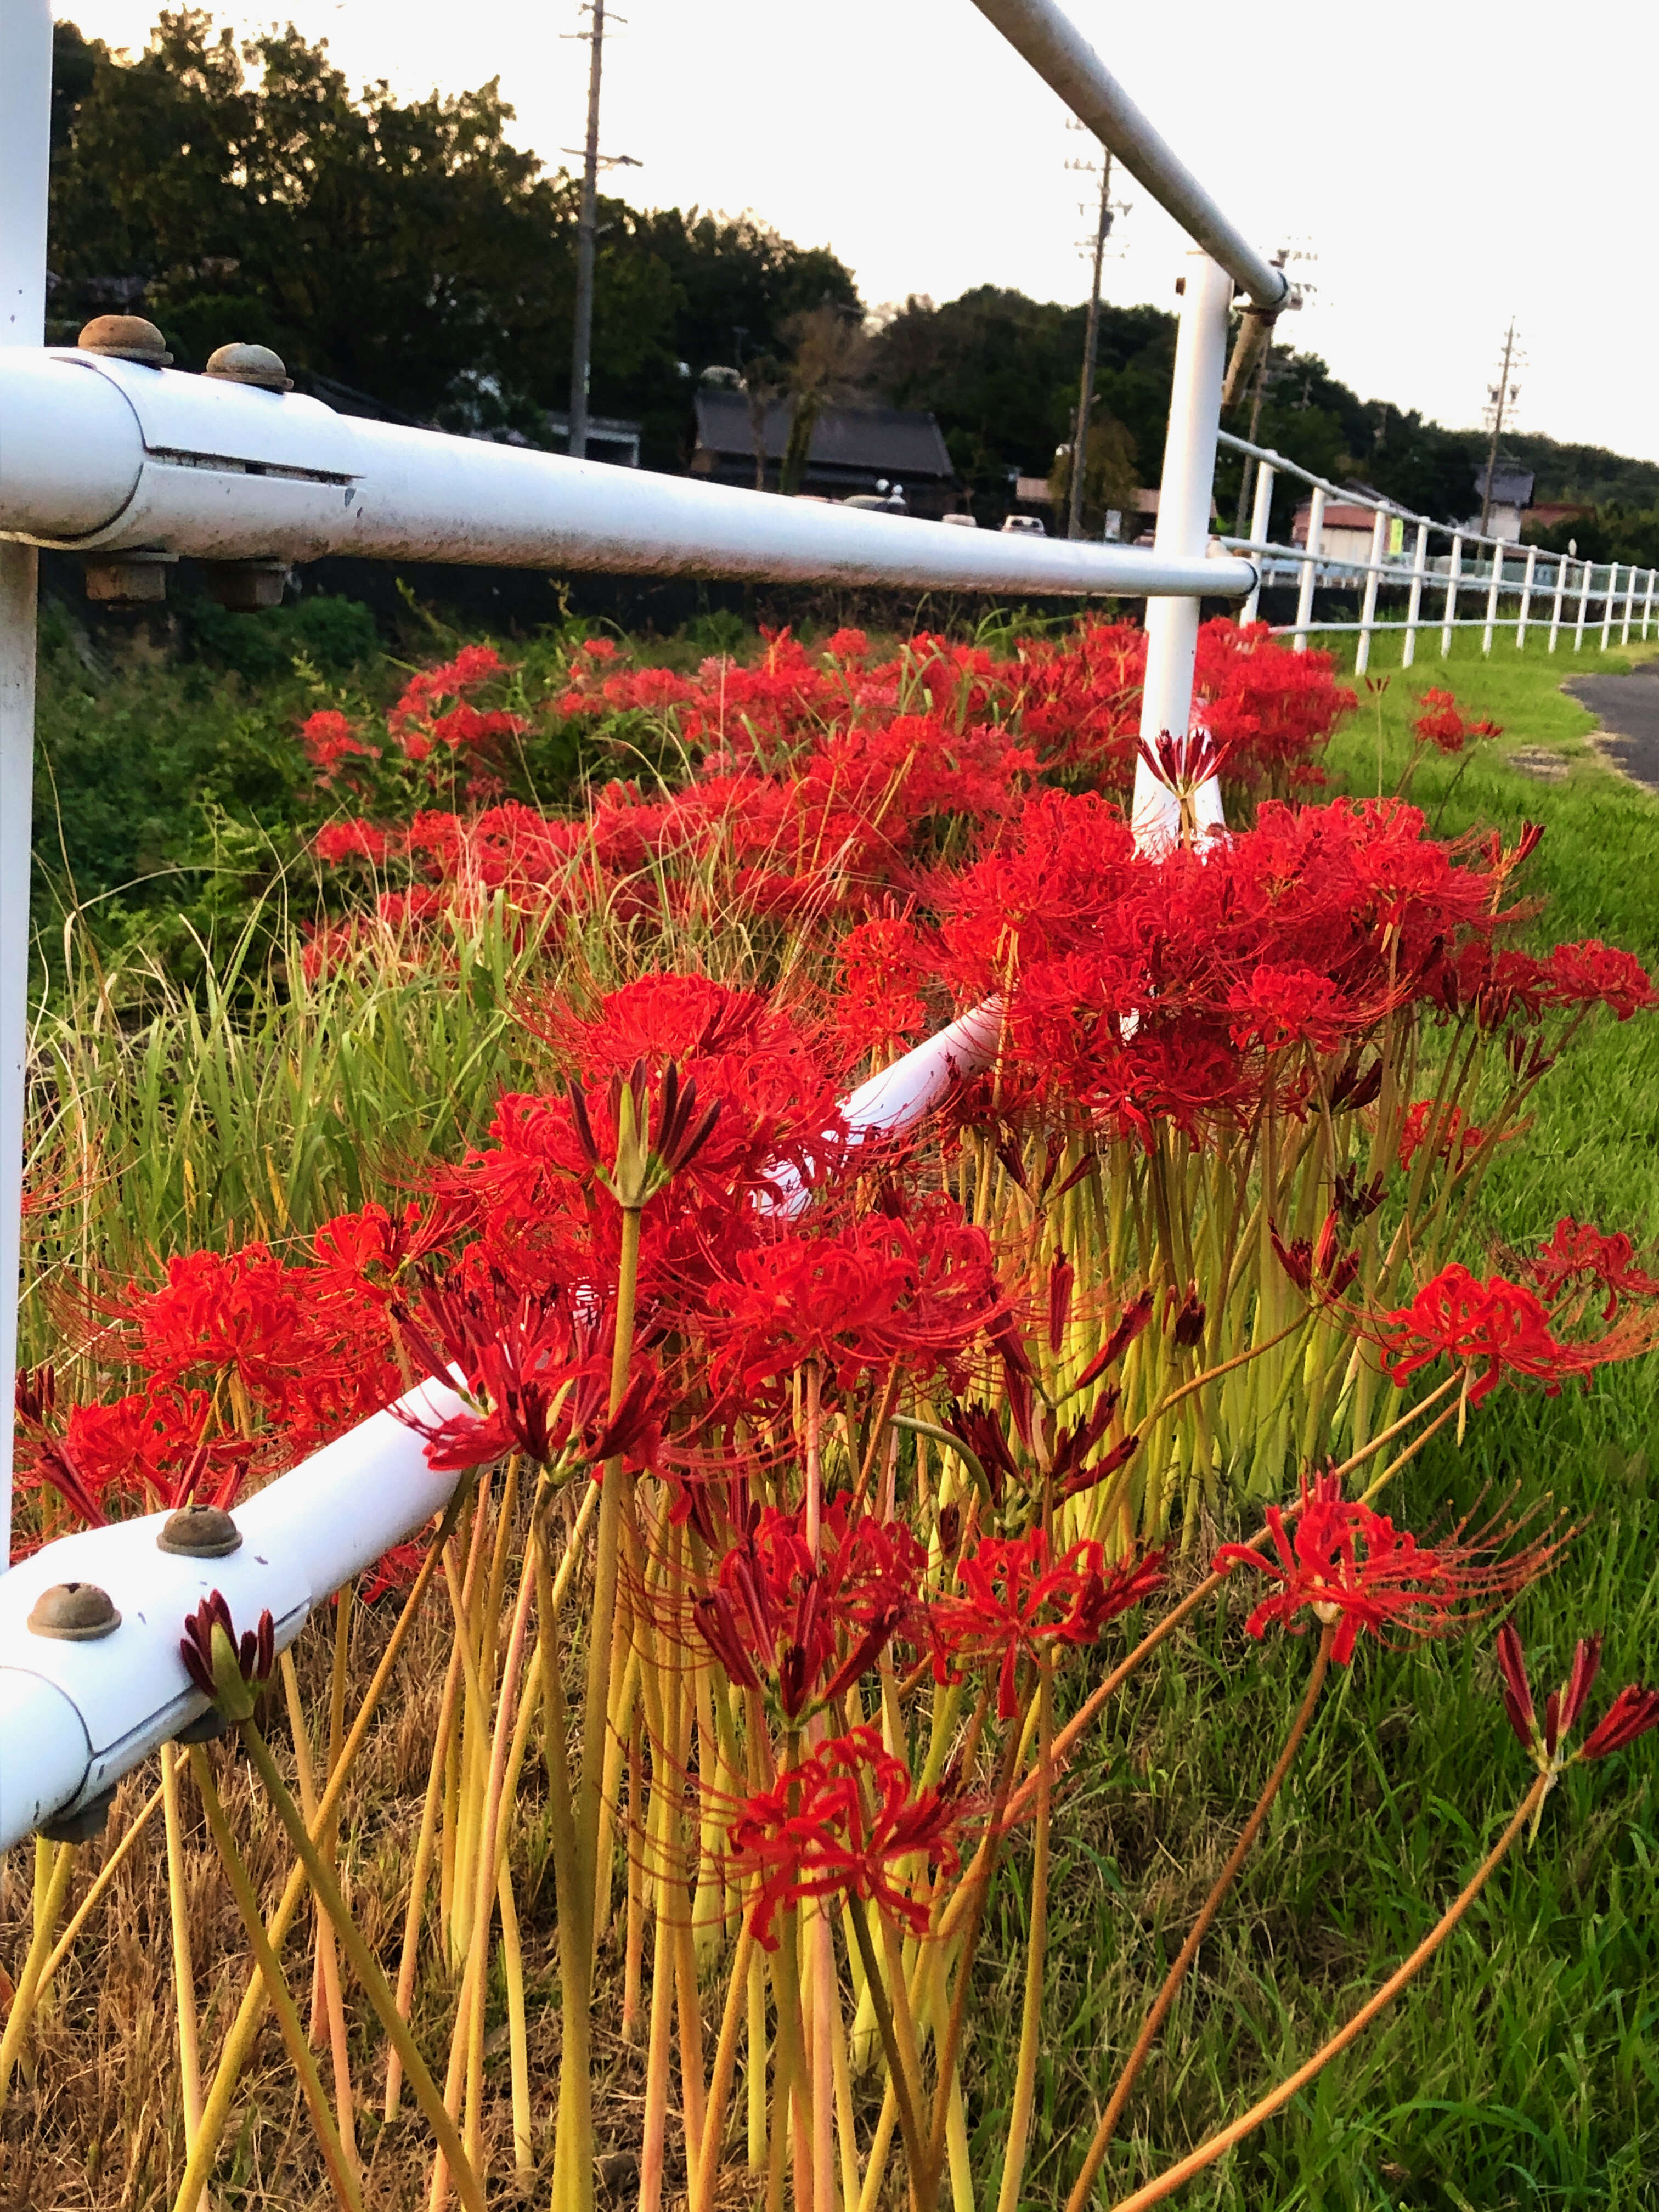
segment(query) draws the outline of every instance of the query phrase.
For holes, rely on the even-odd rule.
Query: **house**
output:
[[[1334,562],[1370,562],[1376,511],[1370,505],[1328,499],[1322,518],[1320,550],[1322,556]],[[1291,544],[1304,548],[1308,542],[1311,509],[1310,499],[1298,507],[1291,521]],[[1353,490],[1369,490],[1368,487],[1352,486]],[[1385,538],[1384,552],[1389,549]]]
[[[1492,472],[1492,489],[1485,534],[1503,541],[1520,542],[1523,515],[1530,507],[1534,481],[1534,472],[1498,463]],[[1485,465],[1476,472],[1476,489],[1484,504],[1487,501],[1487,471]],[[1471,532],[1480,530],[1480,509],[1462,526]]]
[[[815,422],[801,490],[809,495],[841,499],[852,495],[872,495],[893,484],[902,485],[905,508],[914,515],[939,517],[956,504],[956,477],[942,434],[933,413],[887,408],[825,405]],[[748,397],[744,392],[705,383],[695,395],[696,438],[689,472],[714,482],[754,488],[757,477],[756,437]],[[765,406],[759,425],[765,487],[775,490],[793,415],[793,402],[781,398]]]
[[[1525,533],[1529,539],[1537,539],[1544,532],[1565,524],[1569,525],[1592,520],[1596,514],[1595,507],[1589,502],[1543,502],[1529,505],[1524,517]]]
[[[642,426],[639,422],[589,415],[587,430],[586,459],[635,468],[639,468]],[[568,411],[548,411],[545,419],[553,451],[562,453],[568,451],[569,423]]]

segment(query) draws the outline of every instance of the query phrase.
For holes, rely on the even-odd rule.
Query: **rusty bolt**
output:
[[[38,1596],[27,1617],[28,1630],[40,1637],[69,1641],[91,1641],[110,1635],[120,1624],[121,1615],[106,1592],[98,1585],[85,1582],[70,1582],[46,1588]]]
[[[250,343],[234,343],[218,348],[210,356],[203,373],[208,376],[278,392],[291,390],[293,383],[280,356],[270,348]]]
[[[291,565],[280,558],[201,563],[201,579],[209,595],[228,611],[252,612],[281,605]]]
[[[109,314],[95,318],[82,328],[77,340],[77,348],[106,357],[116,358],[159,368],[171,365],[173,358],[159,328],[142,317]]]
[[[172,1513],[157,1533],[157,1548],[165,1553],[199,1558],[222,1558],[239,1549],[243,1539],[231,1515],[224,1509],[204,1503],[190,1503]]]

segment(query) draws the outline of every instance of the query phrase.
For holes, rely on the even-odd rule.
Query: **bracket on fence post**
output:
[[[21,1270],[21,1230],[25,1061],[27,1053],[38,555],[33,547],[0,540],[0,1571],[10,1558],[15,1382]],[[52,40],[50,0],[6,0],[0,7],[0,346],[38,348],[43,345]]]
[[[1207,544],[1232,280],[1219,264],[1199,251],[1188,256],[1155,536],[1157,551],[1201,556]],[[1139,737],[1149,744],[1165,733],[1183,737],[1190,728],[1200,600],[1168,598],[1146,607],[1147,649]],[[1148,850],[1175,842],[1179,831],[1179,802],[1137,761],[1131,817],[1138,841]],[[1198,796],[1200,828],[1218,826],[1223,820],[1219,787],[1212,778]]]

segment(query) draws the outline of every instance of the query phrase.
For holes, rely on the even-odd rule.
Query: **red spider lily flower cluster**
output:
[[[811,1708],[832,1703],[872,1667],[881,1651],[913,1626],[927,1553],[903,1523],[850,1514],[847,1499],[837,1498],[823,1515],[817,1557],[806,1540],[805,1510],[757,1509],[750,1528],[721,1559],[713,1589],[694,1601],[691,1615],[698,1633],[734,1683],[750,1689],[773,1682],[785,1720],[793,1728]]]
[[[1018,1672],[1021,1658],[1048,1665],[1058,1646],[1081,1647],[1094,1644],[1109,1621],[1164,1586],[1164,1553],[1124,1559],[1108,1568],[1102,1545],[1090,1540],[1074,1545],[1054,1560],[1046,1533],[1040,1526],[1015,1540],[986,1538],[957,1563],[959,1593],[939,1597],[928,1609],[936,1678],[945,1681],[972,1662],[997,1667],[999,1717],[1010,1720],[1019,1710]]]
[[[1502,726],[1491,720],[1471,720],[1463,714],[1452,692],[1429,687],[1421,696],[1422,712],[1413,720],[1413,729],[1420,745],[1431,744],[1446,755],[1461,752],[1471,739],[1494,738],[1503,734]]]
[[[1620,1690],[1599,1723],[1569,1756],[1564,1748],[1577,1723],[1601,1668],[1601,1637],[1578,1640],[1566,1684],[1547,1695],[1541,1729],[1535,1710],[1522,1645],[1512,1623],[1505,1623],[1498,1634],[1497,1657],[1503,1679],[1505,1710],[1514,1732],[1543,1773],[1553,1774],[1567,1764],[1594,1761],[1623,1748],[1659,1725],[1659,1690],[1629,1684]]]
[[[698,757],[688,782],[665,793],[618,781],[599,792],[583,823],[553,817],[504,793],[498,773],[474,773],[467,790],[480,803],[467,814],[401,808],[401,819],[331,823],[315,847],[324,865],[407,868],[410,884],[379,892],[373,918],[384,932],[423,931],[466,917],[498,892],[522,907],[654,906],[681,895],[679,871],[717,886],[720,906],[782,917],[859,919],[930,854],[939,827],[964,820],[986,829],[1015,819],[1035,779],[1057,773],[1126,793],[1133,775],[1145,637],[1137,629],[1084,624],[1067,639],[1023,643],[1009,660],[921,635],[877,666],[857,633],[839,633],[815,656],[787,632],[771,635],[757,665],[714,658],[693,677],[624,666],[607,641],[592,641],[577,653],[560,712],[628,732],[630,716],[668,723]],[[1326,655],[1291,653],[1261,628],[1246,633],[1217,621],[1200,635],[1198,684],[1208,725],[1240,789],[1283,791],[1319,776],[1312,761],[1353,697],[1332,681]],[[415,678],[386,725],[392,758],[420,757],[435,783],[436,748],[502,759],[501,741],[524,734],[514,715],[480,715],[465,702],[436,716],[432,702],[507,673],[481,648],[466,648],[453,665]],[[307,743],[325,781],[337,784],[381,752],[329,709],[307,726]],[[319,932],[307,960],[315,970],[378,941],[361,914]]]
[[[769,1952],[777,1949],[776,1915],[807,1899],[850,1895],[883,1909],[919,1938],[929,1934],[930,1899],[917,1890],[918,1869],[955,1869],[960,1861],[956,1839],[963,1819],[961,1806],[937,1788],[917,1791],[905,1764],[884,1748],[878,1731],[866,1725],[833,1739],[778,1777],[775,1787],[750,1795],[728,1830],[734,1874],[759,1876],[749,1923],[756,1938]]]
[[[275,1662],[274,1622],[269,1608],[262,1610],[256,1629],[246,1631],[238,1638],[228,1602],[216,1589],[185,1620],[179,1653],[191,1682],[233,1721],[248,1718],[254,1710],[254,1687],[270,1679]]]
[[[1559,1218],[1550,1239],[1522,1266],[1542,1296],[1553,1304],[1577,1294],[1582,1298],[1602,1293],[1601,1319],[1610,1322],[1616,1317],[1621,1300],[1659,1297],[1659,1277],[1635,1266],[1633,1241],[1622,1233],[1606,1234],[1569,1216]]]
[[[1277,1585],[1255,1604],[1245,1623],[1248,1634],[1261,1639],[1274,1620],[1300,1635],[1305,1612],[1336,1632],[1331,1656],[1337,1664],[1348,1664],[1362,1632],[1380,1637],[1395,1629],[1419,1636],[1444,1634],[1510,1596],[1540,1571],[1555,1548],[1550,1539],[1504,1556],[1496,1550],[1486,1531],[1468,1542],[1458,1533],[1443,1545],[1426,1545],[1367,1504],[1345,1498],[1339,1476],[1328,1473],[1304,1480],[1293,1528],[1277,1504],[1266,1510],[1272,1552],[1237,1543],[1221,1546],[1212,1565],[1218,1573],[1243,1566]]]
[[[1547,1395],[1556,1395],[1569,1377],[1586,1376],[1597,1366],[1636,1356],[1652,1342],[1651,1317],[1634,1316],[1601,1338],[1569,1342],[1557,1334],[1550,1313],[1534,1290],[1497,1273],[1482,1281],[1460,1262],[1452,1262],[1424,1286],[1408,1305],[1382,1316],[1378,1326],[1382,1365],[1397,1386],[1442,1358],[1464,1370],[1467,1402],[1478,1405],[1503,1378],[1540,1382]],[[1624,1289],[1633,1291],[1636,1283],[1627,1275]]]

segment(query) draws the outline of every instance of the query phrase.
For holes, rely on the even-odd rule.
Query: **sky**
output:
[[[1399,0],[1388,10],[1070,0],[1074,22],[1246,236],[1268,254],[1288,245],[1314,292],[1283,333],[1358,390],[1464,428],[1480,420],[1512,317],[1522,356],[1516,428],[1659,461],[1659,313],[1650,196],[1658,12],[1650,0],[1607,0],[1587,14],[1538,0]],[[941,301],[982,282],[1071,301],[1085,296],[1095,178],[1066,167],[1099,149],[968,0],[622,0],[605,46],[604,149],[644,164],[613,173],[609,186],[639,204],[750,209],[799,244],[832,246],[872,307],[922,293]],[[386,78],[402,95],[465,88],[497,76],[518,116],[515,137],[555,167],[582,142],[588,60],[575,0],[290,0],[287,7],[218,5],[216,20],[249,28],[290,18],[355,80]],[[1125,176],[1106,296],[1171,306],[1184,244],[1175,225]],[[55,11],[117,46],[142,46],[157,0],[56,0]]]

